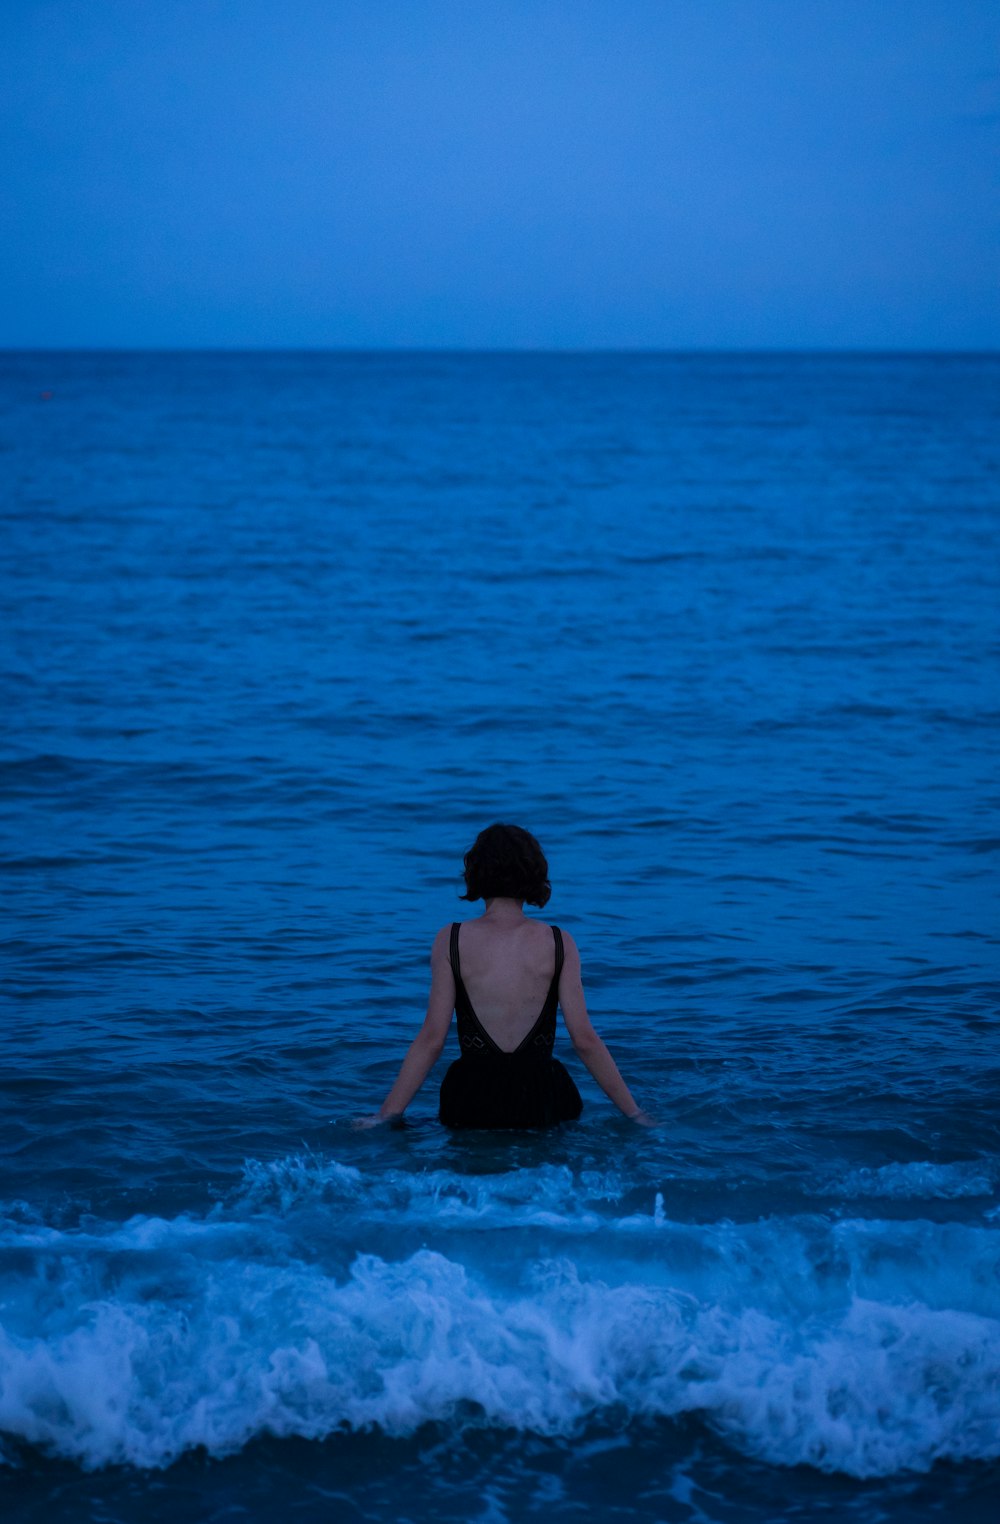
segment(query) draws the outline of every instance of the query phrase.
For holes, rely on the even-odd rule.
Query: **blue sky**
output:
[[[356,0],[3,0],[0,345],[57,347],[1000,348],[1000,14],[993,0]]]

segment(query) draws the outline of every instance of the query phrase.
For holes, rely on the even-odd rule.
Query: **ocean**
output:
[[[301,1520],[773,1524],[787,1520],[994,1523],[1000,1503],[1000,778],[999,356],[958,354],[46,353],[0,355],[3,1014],[0,1037],[0,1513],[14,1524]],[[434,932],[478,910],[460,901],[462,853],[491,820],[524,824],[546,849],[554,893],[544,915],[578,939],[592,1018],[657,1128],[642,1130],[615,1113],[560,1035],[556,1045],[585,1095],[581,1121],[545,1134],[448,1134],[436,1120],[437,1086],[456,1039],[396,1130],[351,1127],[380,1103],[423,1016]]]

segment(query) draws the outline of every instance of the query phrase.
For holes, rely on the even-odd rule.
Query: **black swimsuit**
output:
[[[521,1043],[512,1052],[501,1049],[487,1033],[475,1013],[461,975],[459,952],[459,923],[452,924],[450,958],[455,980],[457,1024],[461,1055],[448,1069],[440,1089],[440,1120],[448,1126],[471,1128],[535,1128],[578,1118],[582,1110],[582,1101],[576,1086],[561,1062],[552,1056],[555,1038],[559,980],[564,958],[562,934],[558,927],[552,926],[555,948],[555,969],[541,1013]]]

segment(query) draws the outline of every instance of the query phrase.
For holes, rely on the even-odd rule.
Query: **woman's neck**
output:
[[[483,914],[481,918],[496,923],[513,923],[526,919],[523,910],[523,902],[508,897],[496,897],[487,900]]]

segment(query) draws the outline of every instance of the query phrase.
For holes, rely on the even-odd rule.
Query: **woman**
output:
[[[517,826],[496,823],[480,833],[464,860],[467,901],[485,900],[485,910],[478,919],[445,927],[436,936],[431,955],[432,981],[426,1017],[379,1112],[359,1125],[370,1126],[400,1118],[442,1051],[453,1011],[457,1012],[461,1056],[448,1069],[440,1090],[440,1120],[451,1127],[524,1128],[544,1126],[577,1118],[583,1108],[579,1092],[563,1065],[552,1056],[558,1004],[576,1051],[603,1090],[628,1118],[648,1125],[649,1119],[633,1098],[605,1044],[590,1024],[582,986],[579,953],[571,936],[524,915],[524,903],[544,907],[550,896],[547,862],[535,837]]]

